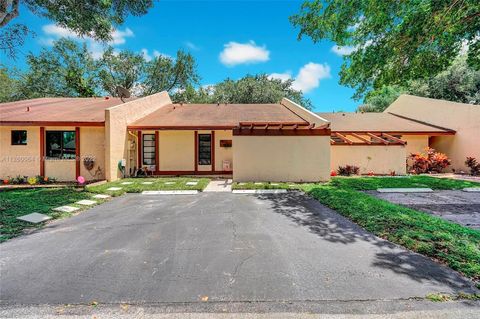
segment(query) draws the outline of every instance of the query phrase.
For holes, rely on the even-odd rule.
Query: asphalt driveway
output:
[[[203,193],[191,196],[139,195],[127,195],[68,219],[54,222],[43,230],[0,244],[0,299],[3,304],[37,304],[98,303],[187,302],[210,301],[263,301],[388,300],[421,297],[434,292],[454,293],[459,291],[472,292],[470,282],[449,269],[373,236],[314,200],[298,193],[270,195],[244,195],[225,193]]]

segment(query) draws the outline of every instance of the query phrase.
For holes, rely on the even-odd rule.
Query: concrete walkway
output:
[[[214,180],[210,181],[210,182],[204,190],[204,192],[231,192],[232,190],[232,183],[233,183],[232,179],[220,179],[218,180]]]

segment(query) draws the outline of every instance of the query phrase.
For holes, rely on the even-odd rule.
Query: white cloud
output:
[[[70,30],[54,24],[47,24],[49,25],[44,25],[42,28],[43,32],[49,36],[58,37],[62,37],[81,38],[76,33]]]
[[[152,56],[149,54],[147,49],[143,48],[142,50],[141,48],[141,52],[145,60],[148,62],[152,60]]]
[[[124,44],[126,42],[126,38],[129,37],[134,37],[134,33],[127,27],[124,31],[118,30],[114,30],[111,35],[112,35],[112,39],[111,44],[114,45]]]
[[[349,55],[354,52],[357,48],[358,47],[350,46],[340,46],[336,45],[331,48],[331,51],[340,56]]]
[[[292,76],[290,72],[286,72],[284,73],[273,73],[268,76],[271,79],[279,79],[283,81],[285,81],[289,79],[291,79]]]
[[[219,57],[221,62],[222,63],[227,66],[234,66],[240,64],[244,64],[264,62],[268,61],[270,53],[265,46],[257,46],[255,42],[251,41],[247,43],[240,43],[232,41],[224,45],[224,50],[221,52]]]
[[[311,62],[301,68],[292,85],[292,88],[299,90],[306,93],[319,86],[320,80],[331,77],[330,71],[330,67],[327,63],[323,64],[319,64]]]
[[[186,47],[192,50],[196,51],[200,50],[200,47],[199,47],[195,44],[193,42],[187,41],[184,43]]]
[[[331,78],[330,67],[327,63],[323,64],[319,64],[311,62],[301,67],[297,75],[294,79],[292,86],[295,90],[299,90],[306,93],[318,87],[322,79]],[[290,79],[292,79],[292,75],[290,71],[282,73],[273,73],[269,75],[269,78],[279,79],[283,81]]]

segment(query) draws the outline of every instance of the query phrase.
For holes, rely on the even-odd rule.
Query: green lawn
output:
[[[70,188],[40,188],[38,189],[24,189],[4,191],[0,192],[0,243],[14,237],[20,235],[25,228],[41,227],[43,223],[35,225],[17,220],[17,217],[35,212],[45,214],[50,216],[54,219],[70,216],[73,213],[68,213],[56,212],[51,209],[65,205],[73,206],[85,209],[89,207],[72,204],[83,199],[91,199],[93,194],[84,191],[80,189]],[[103,202],[102,200],[94,199],[99,203]]]
[[[358,190],[375,190],[379,188],[422,188],[426,187],[439,190],[456,189],[461,189],[469,187],[480,187],[480,183],[443,178],[438,178],[427,176],[407,176],[403,177],[333,177],[329,185],[339,187],[346,187]]]
[[[96,193],[102,193],[109,194],[113,196],[118,196],[127,193],[138,193],[147,190],[197,190],[202,191],[209,183],[210,179],[206,178],[196,178],[174,177],[172,178],[127,178],[95,186],[87,186],[88,191]],[[113,191],[108,191],[107,189],[112,187],[121,187],[121,190]],[[191,185],[193,186],[186,185],[187,182],[197,182],[197,185]],[[125,182],[133,184],[124,185]],[[151,184],[141,184],[146,182]]]

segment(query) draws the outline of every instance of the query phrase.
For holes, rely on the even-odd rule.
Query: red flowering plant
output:
[[[409,159],[411,164],[409,168],[409,172],[414,174],[429,173],[439,173],[443,171],[447,167],[451,164],[451,160],[443,153],[437,152],[432,148],[426,148],[424,153],[414,153],[410,154]]]

